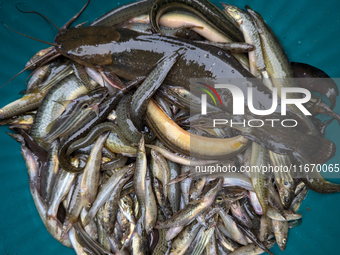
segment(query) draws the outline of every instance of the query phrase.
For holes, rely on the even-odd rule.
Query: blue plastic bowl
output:
[[[248,5],[261,14],[280,40],[291,61],[308,63],[321,69],[334,78],[339,77],[340,17],[338,13],[340,5],[339,0],[320,1],[316,0],[304,1],[288,0],[282,1],[257,0],[231,0],[227,3],[243,8]],[[18,255],[22,254],[74,254],[73,250],[65,247],[51,237],[45,228],[38,214],[30,194],[25,163],[20,153],[20,145],[4,133],[8,127],[0,127],[0,137],[1,151],[0,156],[1,168],[0,172],[1,180],[0,191],[1,197],[0,216],[0,254]],[[340,254],[339,242],[340,226],[339,218],[340,202],[340,194],[323,195],[311,191],[299,210],[304,219],[302,225],[290,231],[286,250],[282,253],[276,245],[272,250],[275,254]],[[2,22],[19,31],[42,40],[53,42],[57,30],[49,23],[37,15],[20,13],[15,7],[16,2],[21,9],[39,11],[55,22],[60,27],[70,19],[83,5],[86,1],[45,1],[32,0],[28,1],[0,1],[0,18]],[[8,80],[23,68],[26,62],[39,50],[48,46],[19,35],[0,25],[0,74],[0,86]],[[92,0],[77,22],[91,21],[117,6],[130,2],[126,1]],[[19,92],[25,88],[25,80],[30,72],[26,72],[0,89],[0,108],[20,97]],[[326,137],[340,147],[339,126],[334,122],[327,128]],[[328,163],[339,163],[340,150],[336,154]],[[335,111],[340,113],[339,103]],[[218,0],[212,1],[218,5]]]

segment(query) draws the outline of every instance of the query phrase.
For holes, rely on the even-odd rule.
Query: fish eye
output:
[[[281,241],[285,244],[286,243],[286,239],[284,239]]]
[[[285,179],[284,184],[284,185],[288,185],[288,183]]]
[[[81,108],[86,109],[89,107],[88,104],[84,104],[86,105],[82,105],[84,106]]]
[[[66,55],[69,56],[70,56],[70,52],[66,52]]]
[[[212,181],[209,181],[209,184],[212,184]]]
[[[124,204],[127,205],[128,204],[127,201],[124,201]]]
[[[268,233],[265,233],[265,237],[268,238],[269,237]]]
[[[89,208],[91,207],[91,203],[88,203],[86,207]]]

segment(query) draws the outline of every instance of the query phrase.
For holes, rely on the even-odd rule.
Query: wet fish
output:
[[[181,188],[179,183],[175,184],[169,185],[168,190],[168,198],[173,212],[176,213],[180,208],[181,192]],[[172,160],[167,160],[168,165],[170,170],[170,179],[174,179],[175,178],[181,173],[181,169],[180,165],[176,163],[171,161]]]
[[[194,249],[191,254],[195,255],[199,255],[202,254],[209,241],[212,237],[214,235],[215,229],[213,226],[210,226],[208,229],[204,230],[202,234],[200,235],[194,248]]]
[[[273,230],[275,237],[277,243],[281,251],[284,251],[286,247],[287,243],[288,231],[288,222],[284,221],[280,221],[272,220],[272,224]]]
[[[275,209],[271,207],[269,207],[267,212],[267,216],[273,220],[280,221],[287,221],[296,220],[302,218],[302,215],[299,214],[292,211],[285,210],[283,211],[283,215],[281,214]]]
[[[294,198],[290,207],[290,210],[294,211],[292,212],[297,212],[299,209],[303,200],[305,199],[308,193],[309,189],[306,185],[301,191],[301,192],[297,194],[295,198]]]
[[[64,245],[70,247],[72,247],[68,234],[61,238],[60,239],[60,234],[62,230],[62,225],[57,218],[47,220],[46,215],[48,208],[41,198],[37,189],[37,180],[38,172],[39,168],[38,163],[33,153],[24,145],[21,146],[21,151],[25,161],[28,173],[29,184],[32,197],[41,219],[46,227],[48,231],[53,237]]]
[[[230,209],[232,213],[233,216],[239,220],[239,222],[249,228],[253,228],[253,224],[250,218],[247,213],[244,209],[240,204],[239,201],[235,201],[237,202],[232,203]]]
[[[194,221],[185,227],[173,241],[171,245],[171,250],[170,248],[169,254],[176,255],[180,255],[184,254],[191,244],[191,243],[195,238],[198,233],[202,227],[201,224],[196,221]]]
[[[268,240],[269,237],[273,231],[272,230],[272,221],[268,216],[264,215],[262,215],[261,218],[261,225],[260,229],[259,236],[260,241],[263,241]]]
[[[138,218],[142,217],[142,221],[144,221],[145,213],[146,207],[145,209],[146,203],[145,205],[146,197],[146,184],[147,162],[145,148],[145,144],[144,137],[143,135],[138,146],[138,150],[136,160],[136,164],[135,173],[133,178],[134,184],[134,190],[138,200],[139,209]]]
[[[153,160],[152,164],[152,168],[153,176],[157,178],[161,183],[163,186],[163,193],[165,197],[166,200],[168,196],[168,185],[167,185],[170,180],[170,170],[167,162],[165,158],[158,152],[152,149],[151,152],[152,160]]]
[[[98,106],[104,99],[108,93],[107,89],[100,87],[89,92],[88,94],[80,96],[70,102],[68,102],[63,113],[57,118],[48,125],[46,129],[47,133],[42,139],[48,143],[59,137],[67,134],[73,130],[82,120],[86,118],[91,111],[98,112]],[[65,102],[58,102],[62,104]]]
[[[82,181],[81,186],[81,191],[82,203],[88,210],[92,205],[97,196],[98,186],[99,188],[100,167],[100,163],[102,155],[102,149],[109,133],[105,133],[100,135],[97,140],[95,145],[88,159],[87,163],[85,167]]]
[[[120,208],[122,212],[129,221],[130,222],[134,224],[136,224],[136,219],[133,210],[133,202],[130,196],[129,195],[125,195],[125,196],[121,198],[119,204],[119,208]]]
[[[153,185],[155,192],[157,201],[159,205],[159,206],[163,213],[166,219],[170,219],[173,213],[172,212],[172,211],[168,198],[165,198],[163,191],[163,186],[159,180],[155,177],[153,179]]]
[[[289,208],[290,205],[292,201],[295,188],[295,183],[292,176],[290,172],[280,171],[274,171],[274,177],[276,185],[277,186],[281,201],[285,208]],[[269,153],[271,161],[274,167],[277,166],[279,167],[284,166],[289,166],[293,164],[292,157],[288,155],[281,155],[274,153],[270,151]]]
[[[254,244],[249,244],[246,246],[240,247],[240,248],[229,254],[232,255],[255,255],[264,253],[264,252],[261,248]],[[265,244],[268,249],[272,248],[274,246],[275,242],[274,240],[270,240]]]
[[[259,201],[263,212],[266,213],[268,206],[268,177],[263,171],[262,166],[267,166],[269,163],[269,159],[268,150],[265,148],[254,142],[252,144],[252,152],[251,159],[250,163],[251,167],[257,167],[256,171],[251,171],[250,176],[251,174],[252,187],[253,185],[254,190]]]
[[[51,194],[52,196],[52,191],[55,180],[59,170],[58,150],[59,148],[59,141],[55,140],[51,145],[48,152],[47,166],[46,171],[44,177],[45,177],[44,184],[45,182],[44,189],[41,193],[42,193],[42,197],[47,205],[48,203],[49,205]]]
[[[204,177],[198,177],[200,178],[193,179],[191,183],[191,186],[189,192],[189,196],[190,200],[194,200],[198,198],[198,197],[201,193],[201,191],[202,191],[207,179]]]
[[[87,226],[94,217],[101,206],[105,203],[108,198],[112,197],[112,204],[111,213],[114,220],[118,210],[118,204],[120,197],[120,192],[123,187],[127,181],[131,178],[134,172],[135,168],[135,164],[130,164],[114,174],[110,177],[108,181],[101,186],[90,208],[86,217],[82,221],[83,226]],[[109,219],[112,221],[112,218]]]
[[[243,245],[247,245],[248,243],[243,233],[239,228],[236,223],[230,215],[229,215],[221,208],[218,213],[222,220],[227,231],[234,240],[239,243]]]
[[[81,196],[81,181],[83,177],[82,173],[76,177],[76,179],[74,185],[73,191],[68,204],[66,216],[63,225],[63,229],[61,235],[62,237],[71,229],[73,224],[77,221],[83,207]]]
[[[209,207],[213,203],[216,196],[218,192],[222,186],[222,180],[218,179],[208,184],[207,192],[203,195],[201,200],[191,202],[191,203],[187,204],[185,208],[179,211],[173,215],[170,219],[163,221],[157,222],[155,228],[159,229],[180,226],[186,224],[200,214]]]
[[[152,188],[152,184],[150,176],[147,176],[146,179],[146,195],[145,193],[146,198],[145,203],[146,203],[145,216],[145,226],[147,234],[151,234],[150,233],[153,229],[156,223],[157,219],[157,205],[156,200],[153,189]]]
[[[257,29],[253,23],[251,16],[246,12],[234,6],[226,4],[222,4],[226,12],[234,19],[235,23],[240,29],[244,36],[245,42],[255,46],[255,50],[248,52],[249,59],[250,65],[250,71],[255,77],[262,78],[262,73],[260,72],[266,71],[266,67],[264,62],[260,39]]]
[[[217,239],[222,246],[229,251],[233,251],[239,248],[241,246],[236,242],[230,237],[226,235],[221,233],[223,231],[219,231],[219,229],[217,229],[216,232]]]

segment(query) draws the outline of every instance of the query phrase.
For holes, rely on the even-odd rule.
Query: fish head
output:
[[[113,46],[120,38],[120,33],[111,27],[95,27],[87,27],[73,28],[65,30],[57,34],[55,38],[55,48],[59,53],[65,57],[70,59],[82,65],[89,67],[97,67],[112,64],[112,54]]]
[[[241,26],[243,23],[243,17],[242,13],[243,11],[236,7],[231,5],[225,4],[223,4],[223,6],[226,12],[235,22],[238,26]]]
[[[277,243],[281,251],[284,251],[286,247],[287,241],[287,239],[285,238],[280,239],[282,238],[279,239],[281,240],[277,240]]]
[[[295,188],[295,184],[293,179],[282,179],[280,180],[281,184],[278,189],[281,201],[285,208],[288,208],[290,205],[292,201],[294,193]]]

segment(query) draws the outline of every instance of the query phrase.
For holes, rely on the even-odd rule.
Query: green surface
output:
[[[332,77],[340,77],[339,71],[340,19],[338,12],[340,5],[339,0],[323,1],[296,1],[234,0],[228,2],[242,8],[247,4],[257,11],[261,13],[282,43],[291,61],[304,62],[315,66],[323,70]],[[41,221],[33,203],[29,190],[26,168],[20,152],[20,145],[4,133],[8,127],[0,127],[0,141],[1,147],[0,160],[1,164],[0,173],[1,182],[0,191],[1,204],[0,209],[0,254],[66,254],[74,254],[74,251],[61,245],[50,236]],[[289,232],[289,237],[286,251],[281,252],[276,245],[272,250],[275,254],[340,254],[340,249],[338,244],[340,231],[339,212],[340,206],[339,202],[340,194],[323,195],[311,192],[300,208],[300,212],[303,216],[303,224]],[[26,1],[6,1],[0,0],[0,20],[15,29],[37,38],[52,42],[57,31],[52,25],[37,15],[19,13],[15,7],[16,2],[23,10],[33,10],[41,12],[52,20],[60,27],[83,6],[84,1],[40,1],[36,0]],[[24,67],[29,58],[46,45],[28,39],[0,26],[0,85],[4,83]],[[129,1],[92,0],[89,6],[78,20],[78,22],[91,21],[113,8]],[[0,107],[20,97],[19,92],[25,88],[25,79],[30,72],[26,72],[0,90]],[[327,130],[326,137],[334,142],[340,148],[339,125],[334,121]],[[340,149],[336,155],[329,163],[339,163]],[[340,114],[339,103],[336,110]],[[213,1],[216,5],[220,1]]]

